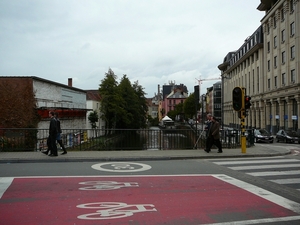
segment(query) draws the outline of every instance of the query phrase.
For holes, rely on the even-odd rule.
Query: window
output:
[[[267,42],[267,51],[270,52],[270,42]]]
[[[265,25],[267,26],[266,30],[267,28],[267,34],[269,34],[270,30],[270,28],[269,24]]]
[[[292,14],[295,8],[293,1],[294,0],[290,0],[290,11]]]
[[[273,21],[273,27],[276,28],[276,16],[274,16]]]
[[[268,60],[267,65],[268,71],[270,71],[270,60]]]
[[[285,64],[286,60],[286,52],[284,50],[282,53],[282,64]]]
[[[277,86],[277,76],[275,76],[274,79],[274,85],[276,89]]]
[[[294,36],[295,34],[295,24],[293,21],[290,25],[290,36]]]
[[[285,85],[286,83],[286,74],[284,72],[282,75],[282,85]]]
[[[291,82],[294,83],[295,83],[296,76],[295,71],[295,69],[292,69],[291,72]]]
[[[294,59],[295,57],[295,46],[292,46],[291,49],[291,59]]]
[[[259,67],[257,67],[257,92],[259,93],[260,92],[259,85],[260,78],[259,77]]]
[[[274,48],[278,47],[277,46],[277,36],[275,36],[274,39]]]
[[[277,56],[274,56],[274,67],[277,68]]]
[[[268,89],[270,89],[270,77],[268,80],[267,86],[268,84]]]
[[[283,7],[281,10],[281,21],[284,21],[285,19],[285,11]]]
[[[281,42],[284,43],[285,41],[285,30],[282,30],[281,33]]]

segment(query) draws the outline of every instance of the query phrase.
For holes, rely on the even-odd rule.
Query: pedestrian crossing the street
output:
[[[290,159],[282,157],[277,157],[273,158],[262,158],[240,159],[228,160],[230,159],[222,160],[212,160],[213,163],[222,166],[226,167],[233,170],[243,172],[249,175],[257,177],[261,177],[275,183],[287,186],[291,188],[296,189],[300,191],[300,160],[296,159]]]

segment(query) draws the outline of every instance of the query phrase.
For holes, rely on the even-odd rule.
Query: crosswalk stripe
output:
[[[294,170],[292,171],[274,171],[260,172],[256,172],[246,173],[253,176],[270,176],[285,175],[295,175],[299,174],[300,176],[300,170]]]
[[[300,164],[300,161],[296,159],[279,159],[275,160],[260,160],[244,161],[234,161],[214,162],[219,165],[231,165],[246,164],[263,163],[272,163],[289,162],[299,162]]]
[[[280,179],[270,180],[270,181],[280,184],[296,184],[300,183],[300,178],[294,178],[290,179]]]
[[[264,165],[248,166],[244,166],[228,167],[229,168],[235,170],[244,170],[261,169],[278,168],[292,168],[292,167],[294,168],[299,167],[300,169],[300,164],[285,164],[281,165],[275,164],[277,165]]]

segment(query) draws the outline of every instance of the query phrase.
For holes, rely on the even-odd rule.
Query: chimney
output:
[[[68,78],[68,86],[71,87],[72,87],[72,78]]]

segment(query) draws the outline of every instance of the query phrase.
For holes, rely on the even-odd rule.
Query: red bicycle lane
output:
[[[300,219],[298,211],[292,207],[300,207],[296,203],[280,197],[251,185],[224,175],[184,175],[180,176],[104,176],[82,177],[41,177],[11,178],[1,178],[2,187],[6,186],[0,201],[0,224],[43,224],[47,225],[58,224],[74,224],[78,225],[103,224],[210,224],[234,221],[242,221],[284,218]],[[249,187],[260,192],[260,196],[253,191],[250,191],[243,187]],[[281,202],[287,202],[286,205],[281,206]],[[270,196],[266,198],[261,196]]]

